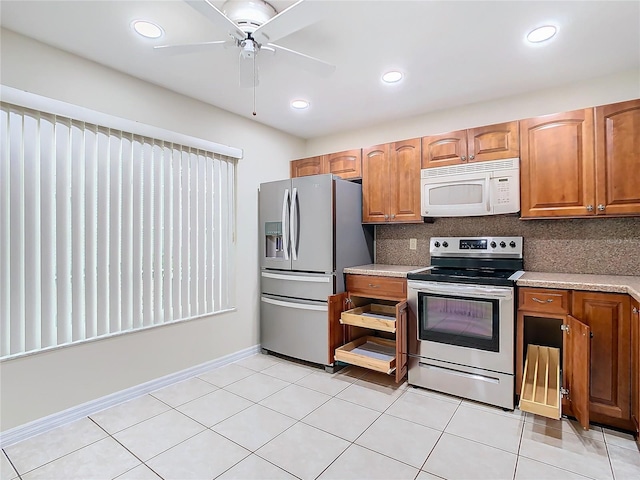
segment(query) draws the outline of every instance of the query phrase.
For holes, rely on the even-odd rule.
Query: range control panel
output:
[[[430,252],[431,256],[462,256],[505,257],[503,256],[522,258],[523,248],[523,237],[432,237],[430,241]]]

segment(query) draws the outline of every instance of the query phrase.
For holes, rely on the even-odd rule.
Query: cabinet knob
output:
[[[469,160],[474,160],[475,156],[476,155],[471,154],[473,155],[469,155]]]
[[[605,205],[601,204],[600,204],[597,207],[599,212],[600,211],[604,211],[605,209]]]
[[[593,210],[593,205],[587,205],[586,208],[587,211],[592,212]]]
[[[388,220],[389,219],[389,215],[387,214],[384,215],[385,220]]]
[[[464,161],[462,162],[466,161],[467,157],[466,159],[466,156],[462,155],[464,156],[460,156],[461,161]]]
[[[395,213],[394,215],[393,213],[391,216],[392,219],[395,219],[396,217]]]
[[[635,307],[633,307],[632,312],[633,314],[637,314],[639,313],[639,309]]]

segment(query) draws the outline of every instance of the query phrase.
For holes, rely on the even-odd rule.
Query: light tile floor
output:
[[[595,426],[584,432],[573,420],[550,421],[518,411],[510,412],[431,391],[395,384],[390,377],[350,366],[334,374],[278,358],[260,354],[154,392],[3,449],[1,460],[1,479],[167,479],[419,479],[605,479],[609,480],[640,479],[640,453],[632,436]]]

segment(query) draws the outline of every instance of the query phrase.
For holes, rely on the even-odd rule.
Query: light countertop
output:
[[[366,265],[344,268],[344,273],[363,275],[371,275],[391,277],[401,277],[406,278],[407,273],[422,270],[429,267],[395,265],[375,264]]]
[[[596,291],[616,293],[627,293],[640,302],[640,276],[595,275],[587,274],[550,273],[538,272],[526,272],[517,281],[518,286],[579,290]]]

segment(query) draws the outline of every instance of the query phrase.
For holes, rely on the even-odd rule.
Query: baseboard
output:
[[[74,421],[78,420],[108,408],[156,390],[193,377],[219,367],[232,363],[260,352],[260,344],[248,348],[172,374],[167,375],[85,403],[8,430],[0,433],[0,449]]]

